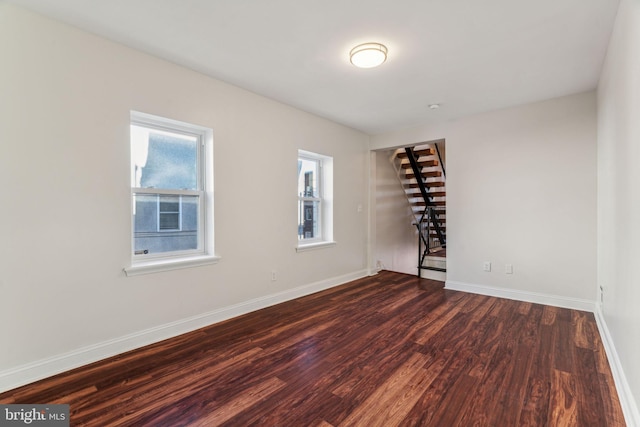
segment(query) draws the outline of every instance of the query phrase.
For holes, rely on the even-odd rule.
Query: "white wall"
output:
[[[418,255],[418,236],[416,227],[412,225],[415,221],[415,217],[412,213],[408,201],[390,159],[393,151],[381,151],[375,153],[376,157],[375,194],[376,222],[376,234],[375,263],[380,262],[380,267],[392,271],[417,275]]]
[[[621,391],[630,394],[626,408],[627,419],[632,416],[636,424],[640,426],[640,416],[638,412],[640,405],[640,300],[640,85],[640,3],[636,0],[622,0],[619,9],[598,89],[598,285],[604,288],[602,310],[614,346],[627,382]]]
[[[0,217],[0,389],[95,358],[220,318],[362,275],[367,273],[368,139],[366,135],[7,4],[0,1],[0,181],[3,187]],[[122,270],[130,261],[129,118],[131,109],[213,128],[214,134],[216,254],[222,257],[220,264],[127,278]],[[335,247],[296,253],[296,161],[298,148],[334,156],[334,227]],[[278,281],[270,281],[272,268],[278,271]]]
[[[596,94],[590,92],[483,114],[439,125],[418,127],[413,129],[372,137],[372,150],[443,138],[447,140],[447,287],[537,299],[544,296],[540,301],[574,307],[593,307],[596,296]],[[492,261],[492,271],[488,273],[482,270],[484,261]],[[513,264],[514,274],[505,274],[506,263]]]

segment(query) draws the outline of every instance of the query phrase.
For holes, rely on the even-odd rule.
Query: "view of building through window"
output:
[[[298,236],[299,240],[317,239],[320,235],[321,199],[320,170],[321,164],[319,159],[315,159],[299,157],[298,162],[298,195],[299,199],[298,208]]]
[[[170,132],[139,124],[132,124],[131,129],[133,213],[133,238],[134,254],[143,255],[184,251],[197,251],[201,247],[199,235],[202,197],[199,161],[200,139],[197,135]]]

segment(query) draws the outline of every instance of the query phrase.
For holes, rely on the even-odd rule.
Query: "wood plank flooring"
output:
[[[625,426],[610,370],[592,313],[443,290],[443,283],[385,271],[380,274],[272,307],[89,365],[0,395],[0,403],[70,403],[72,426],[87,426],[499,426]]]

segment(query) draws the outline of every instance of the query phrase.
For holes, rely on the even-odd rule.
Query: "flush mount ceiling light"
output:
[[[352,49],[349,54],[351,63],[360,68],[371,68],[376,67],[384,63],[387,58],[387,47],[379,43],[365,43],[357,46]]]

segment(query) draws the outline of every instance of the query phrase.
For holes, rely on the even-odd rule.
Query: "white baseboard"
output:
[[[600,305],[598,304],[595,311],[595,315],[596,321],[603,344],[612,372],[618,395],[627,426],[632,427],[640,427],[640,413],[623,370],[621,363],[603,314]]]
[[[0,372],[0,392],[4,392],[72,369],[141,347],[170,338],[244,314],[340,285],[369,275],[369,270],[363,270],[331,278],[233,305],[131,334],[23,365],[6,370]]]
[[[539,293],[491,287],[483,285],[471,284],[447,280],[445,283],[445,289],[460,291],[509,299],[540,304],[591,312],[595,312],[595,301],[593,301]]]

